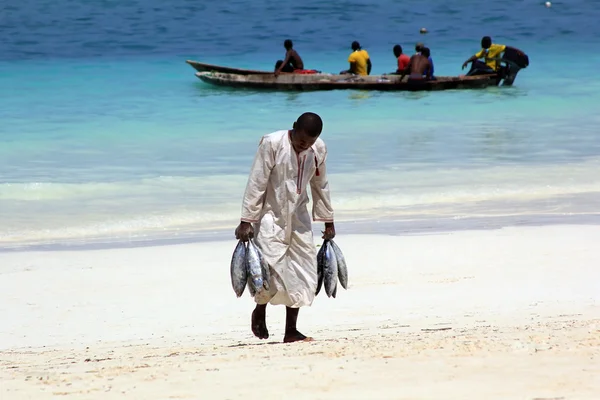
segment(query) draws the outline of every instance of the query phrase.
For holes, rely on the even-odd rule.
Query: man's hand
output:
[[[334,239],[335,235],[336,235],[335,230],[334,223],[332,222],[327,222],[329,223],[325,223],[325,231],[322,232],[323,234],[322,238],[325,239],[329,240]]]
[[[247,222],[242,221],[238,226],[235,231],[235,235],[236,239],[246,242],[250,239],[254,237],[254,232],[252,224]]]
[[[281,71],[280,70],[276,70],[274,73],[274,75],[275,77],[279,76]]]
[[[462,69],[463,69],[467,67],[468,63],[468,62],[467,60],[464,64],[463,62]]]

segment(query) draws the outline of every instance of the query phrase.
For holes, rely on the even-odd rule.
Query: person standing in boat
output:
[[[311,112],[301,114],[290,130],[282,130],[262,136],[254,159],[242,203],[241,221],[235,232],[236,238],[245,242],[253,237],[270,269],[270,290],[255,295],[256,306],[251,317],[251,330],[259,339],[267,339],[269,335],[266,323],[266,308],[268,303],[286,306],[286,318],[284,343],[311,340],[298,331],[296,325],[300,307],[311,306],[314,299],[317,286],[317,254],[312,232],[311,215],[307,208],[309,200],[307,191],[311,190],[312,208],[312,220],[324,223],[323,239],[335,238],[334,217],[326,168],[327,148],[320,136],[324,125],[320,116]]]
[[[279,75],[282,72],[293,72],[296,70],[303,70],[304,66],[303,62],[301,58],[297,52],[293,47],[293,43],[290,39],[284,40],[284,47],[286,50],[286,54],[284,60],[277,60],[275,67],[275,76]]]
[[[341,71],[340,74],[348,74],[361,75],[365,76],[370,74],[372,65],[369,55],[367,51],[361,48],[359,42],[355,41],[351,43],[352,52],[348,59],[350,66],[349,70]]]
[[[396,57],[397,61],[397,67],[396,74],[400,74],[405,70],[408,65],[410,61],[410,57],[407,55],[403,53],[403,50],[401,45],[395,45],[393,49],[394,56]]]

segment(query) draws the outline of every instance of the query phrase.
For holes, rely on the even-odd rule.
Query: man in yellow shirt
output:
[[[372,66],[371,61],[369,55],[367,51],[361,48],[360,44],[356,41],[354,41],[351,46],[353,52],[349,55],[348,61],[350,64],[350,69],[346,71],[342,71],[341,74],[369,75],[371,71]]]
[[[484,36],[481,41],[482,50],[477,53],[464,62],[462,66],[463,70],[471,61],[471,68],[467,74],[468,75],[492,74],[499,72],[500,66],[498,59],[502,58],[503,53],[506,49],[505,45],[492,43],[492,39],[488,36]],[[486,62],[478,61],[482,58]]]

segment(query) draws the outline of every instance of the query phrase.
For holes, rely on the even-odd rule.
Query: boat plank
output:
[[[196,71],[201,72],[219,72],[236,74],[243,75],[273,75],[273,71],[254,70],[238,68],[222,66],[211,64],[190,60],[186,60],[186,62],[193,67]]]

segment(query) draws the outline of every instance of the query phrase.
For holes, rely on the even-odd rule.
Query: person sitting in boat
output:
[[[500,67],[499,59],[500,59],[505,51],[507,46],[500,44],[492,43],[491,37],[487,36],[482,38],[481,43],[482,49],[463,63],[462,68],[463,69],[471,62],[471,67],[467,75],[468,76],[487,74],[493,74],[498,72]],[[480,61],[480,59],[484,59],[484,61]]]
[[[367,51],[361,48],[359,42],[355,41],[351,45],[353,52],[349,55],[348,61],[350,64],[350,69],[345,71],[341,71],[340,74],[368,75],[369,75],[371,71],[372,65],[369,55]]]
[[[425,47],[424,43],[420,42],[418,42],[415,46],[415,54],[421,54],[422,49]]]
[[[407,67],[402,73],[400,77],[400,82],[406,74],[409,74],[408,82],[421,82],[429,80],[432,78],[431,74],[433,69],[428,57],[423,54],[414,54],[410,59],[410,61]]]
[[[401,45],[395,45],[393,48],[393,53],[397,60],[397,67],[396,74],[400,74],[405,70],[408,65],[410,61],[410,57],[407,55],[403,53],[403,50]]]
[[[423,47],[421,51],[421,55],[426,56],[431,66],[427,68],[424,73],[425,76],[429,76],[431,80],[435,80],[434,71],[434,66],[430,50],[428,47]]]
[[[286,50],[286,54],[284,60],[277,60],[275,67],[275,76],[279,75],[279,73],[284,72],[293,72],[297,70],[303,70],[304,66],[303,62],[301,58],[295,49],[293,49],[293,45],[292,40],[288,39],[284,41],[284,47]]]

